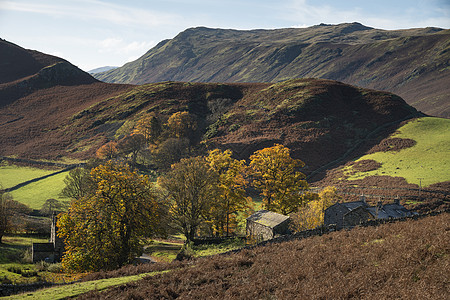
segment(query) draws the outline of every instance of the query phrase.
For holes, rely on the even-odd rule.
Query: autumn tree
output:
[[[58,235],[65,239],[66,251],[62,261],[63,267],[70,271],[92,271],[114,269],[132,262],[134,258],[142,253],[142,242],[143,238],[151,236],[158,223],[158,204],[150,182],[147,176],[140,175],[127,166],[117,165],[109,161],[104,165],[100,165],[92,170],[90,175],[95,187],[94,192],[73,200],[68,212],[61,214],[58,221],[59,230]]]
[[[171,217],[174,224],[185,236],[189,242],[195,237],[200,224],[204,221],[203,216],[210,208],[212,202],[217,192],[215,183],[217,182],[216,175],[204,158],[200,157],[184,158],[178,163],[174,164],[171,169],[165,176],[158,179],[159,185],[164,189],[166,197],[169,203]]]
[[[308,189],[308,183],[304,180],[305,175],[297,170],[305,165],[301,160],[291,158],[289,148],[276,144],[275,146],[256,151],[250,158],[250,164],[253,174],[253,185],[260,190],[262,195],[265,209],[284,214],[288,214],[294,212],[308,200],[302,192]]]
[[[106,160],[110,160],[116,157],[118,153],[117,144],[117,142],[115,141],[110,141],[99,148],[96,152],[96,157],[100,159]]]
[[[151,144],[155,144],[156,142],[160,137],[162,133],[162,128],[163,130],[162,124],[159,118],[153,114],[142,117],[138,120],[136,124],[133,132],[138,134],[142,134],[147,142]]]
[[[169,169],[172,164],[179,162],[181,158],[185,158],[189,153],[190,149],[189,140],[185,138],[169,138],[161,143],[157,149],[153,151],[153,159],[157,167],[161,169]]]
[[[239,212],[249,209],[252,205],[251,198],[246,197],[245,189],[247,182],[245,175],[246,166],[243,160],[239,161],[231,157],[232,153],[231,150],[222,151],[217,149],[208,152],[206,159],[213,171],[217,173],[217,187],[218,189],[215,201],[212,204],[208,213],[214,224],[216,232],[222,234],[224,231],[228,237],[230,230],[230,220],[235,226],[236,221],[236,217]]]
[[[144,135],[140,134],[134,134],[127,136],[122,139],[118,142],[117,148],[120,154],[124,155],[125,156],[130,156],[130,163],[134,166],[136,165],[138,154],[144,149],[146,145],[146,141]]]
[[[172,137],[180,138],[185,137],[189,138],[192,134],[197,128],[197,124],[194,117],[186,111],[181,112],[177,112],[171,115],[168,120],[167,124],[169,132]]]
[[[310,229],[313,229],[324,224],[324,211],[330,206],[341,199],[337,192],[336,188],[332,186],[328,186],[318,193],[319,194],[310,193],[310,201],[300,208],[297,213],[292,216],[292,226],[294,230],[299,231]]]

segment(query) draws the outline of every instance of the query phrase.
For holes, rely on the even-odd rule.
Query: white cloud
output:
[[[361,11],[358,7],[351,10],[341,11],[329,5],[312,5],[308,4],[306,0],[294,0],[290,2],[286,17],[292,21],[301,22],[299,23],[303,25],[298,25],[294,27],[304,27],[305,25],[309,26],[324,22],[329,23],[333,23],[352,22],[360,15]]]
[[[385,13],[381,14],[379,10],[378,12],[364,10],[360,7],[356,7],[349,9],[343,9],[339,6],[339,2],[330,2],[334,5],[321,5],[309,4],[309,2],[313,3],[313,1],[303,0],[293,0],[289,2],[284,18],[291,21],[298,22],[295,27],[302,27],[314,25],[321,23],[335,24],[347,22],[359,22],[365,25],[377,28],[388,29],[395,29],[434,26],[446,28],[450,28],[450,18],[448,18],[448,9],[444,8],[437,8],[433,11],[440,16],[426,17],[422,16],[419,8],[406,8],[404,13],[399,13],[399,11],[391,11],[387,8]]]
[[[107,2],[94,0],[76,0],[68,2],[46,3],[38,3],[28,0],[19,1],[3,1],[1,8],[3,10],[20,11],[47,15],[55,17],[69,17],[84,20],[101,20],[125,26],[139,25],[142,26],[160,26],[172,24],[174,20],[183,18],[178,15],[121,5],[113,4]]]
[[[98,53],[107,53],[120,54],[131,55],[136,58],[142,55],[151,48],[157,44],[153,41],[146,42],[146,41],[141,42],[139,41],[126,41],[121,38],[113,37],[115,38],[108,38],[95,43],[94,44],[97,49]]]

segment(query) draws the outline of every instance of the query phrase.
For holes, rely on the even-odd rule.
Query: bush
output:
[[[188,242],[190,243],[185,243],[179,253],[177,254],[176,259],[178,261],[188,260],[192,259],[193,255],[194,255],[193,246],[193,242]]]
[[[22,270],[21,276],[22,275],[24,277],[32,277],[37,276],[37,271],[33,270]]]
[[[32,251],[31,247],[24,250],[24,251],[21,258],[21,262],[24,263],[32,263]]]
[[[50,264],[47,269],[49,271],[47,272],[56,273],[62,273],[63,271],[62,264],[60,263],[53,263],[55,264]]]
[[[45,271],[47,271],[50,265],[50,263],[44,261],[40,261],[36,263],[35,264],[36,269],[40,272]]]

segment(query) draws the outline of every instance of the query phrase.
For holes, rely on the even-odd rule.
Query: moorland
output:
[[[306,164],[300,169],[314,192],[333,185],[343,201],[351,201],[364,194],[370,203],[391,201],[396,196],[405,207],[421,213],[446,210],[449,206],[450,175],[448,171],[450,152],[450,126],[448,118],[448,30],[433,28],[385,31],[353,23],[332,26],[323,24],[304,29],[259,30],[243,31],[202,28],[188,29],[173,39],[161,42],[139,59],[120,68],[91,76],[64,59],[20,47],[0,39],[0,132],[0,180],[2,192],[22,204],[20,225],[6,236],[0,257],[0,277],[3,283],[21,283],[38,281],[65,282],[85,277],[80,287],[43,290],[29,296],[43,297],[74,297],[92,290],[120,286],[106,291],[86,294],[86,298],[154,297],[273,298],[292,298],[300,294],[307,298],[325,297],[331,293],[338,298],[380,298],[405,297],[411,293],[419,298],[438,298],[446,295],[445,271],[448,266],[448,213],[424,219],[333,233],[318,237],[249,249],[232,255],[200,258],[244,246],[240,242],[186,249],[175,232],[147,241],[147,255],[159,263],[148,265],[130,266],[114,271],[89,274],[62,274],[61,265],[30,264],[30,241],[43,242],[49,235],[49,218],[43,208],[50,198],[69,205],[71,199],[61,193],[70,170],[100,156],[99,148],[128,142],[145,119],[152,118],[161,124],[162,136],[134,154],[129,152],[119,158],[132,163],[139,174],[146,174],[154,182],[181,158],[206,154],[213,149],[232,150],[233,158],[248,161],[254,152],[280,143],[289,148],[293,159],[301,159]],[[184,138],[168,135],[167,125],[172,117],[181,113],[189,115],[194,125]],[[179,251],[190,252],[192,261],[168,263]],[[254,211],[262,207],[261,195],[249,188],[248,192],[255,202]],[[240,214],[235,234],[244,234],[245,216]],[[125,282],[139,280],[124,286]],[[136,65],[145,66],[137,71]]]

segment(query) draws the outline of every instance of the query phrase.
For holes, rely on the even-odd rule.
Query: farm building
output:
[[[32,248],[32,259],[33,263],[41,261],[54,262],[58,262],[61,260],[64,250],[64,243],[62,239],[57,236],[57,225],[56,227],[57,217],[54,213],[52,217],[51,228],[51,232],[50,239],[49,243],[33,243]]]
[[[375,206],[369,206],[366,201],[364,196],[361,196],[359,201],[340,203],[336,203],[325,210],[324,219],[324,225],[336,224],[337,229],[346,228],[350,228],[372,219],[382,219],[397,218],[409,216],[416,214],[415,212],[410,211],[400,204],[398,199],[395,199],[393,203],[385,204],[384,205],[380,202]]]
[[[261,210],[256,212],[252,215],[246,219],[246,230],[247,236],[255,238],[259,241],[273,239],[276,235],[280,235],[289,233],[289,216],[287,216],[273,212],[265,210]]]

